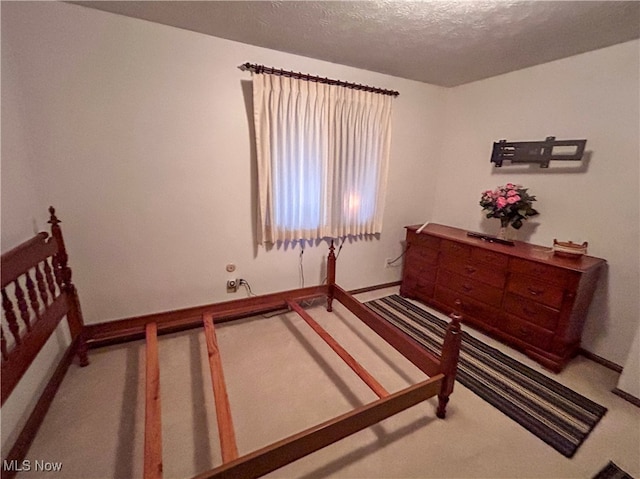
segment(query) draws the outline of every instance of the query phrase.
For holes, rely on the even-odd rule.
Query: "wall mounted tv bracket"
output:
[[[584,153],[587,140],[583,139],[579,140],[557,140],[552,135],[543,141],[521,142],[509,142],[502,140],[493,143],[493,149],[490,162],[496,167],[501,167],[504,161],[508,161],[513,164],[522,163],[535,163],[539,164],[541,168],[548,168],[550,160],[567,160],[580,161]]]

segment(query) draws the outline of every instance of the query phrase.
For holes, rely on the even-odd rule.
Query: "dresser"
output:
[[[559,372],[578,351],[585,319],[605,260],[589,256],[567,258],[554,255],[551,248],[515,241],[513,246],[499,244],[468,236],[465,230],[437,224],[429,224],[421,233],[417,233],[418,226],[407,226],[407,246],[400,295],[418,300],[446,314],[456,311],[463,315],[463,321],[491,336],[523,352],[552,371]]]

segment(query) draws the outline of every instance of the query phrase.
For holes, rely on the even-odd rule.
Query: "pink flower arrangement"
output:
[[[528,190],[522,186],[509,183],[494,190],[488,190],[484,191],[479,204],[486,213],[486,218],[499,218],[503,227],[510,225],[515,229],[520,229],[523,223],[528,217],[538,215],[538,211],[532,207],[532,203],[536,201],[536,197],[528,194]]]

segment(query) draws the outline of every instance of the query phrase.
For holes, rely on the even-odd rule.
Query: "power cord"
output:
[[[239,285],[244,285],[247,290],[248,295],[251,296],[256,296],[258,295],[254,294],[248,281],[244,280],[245,279],[240,279],[239,281]]]
[[[305,285],[304,268],[303,263],[304,247],[302,247],[300,252],[299,259],[299,274],[301,283],[301,287],[304,289]],[[248,281],[244,279],[239,279],[238,284],[243,286],[246,288],[248,296],[257,296],[252,290],[250,285]],[[335,255],[337,260],[341,252],[343,247],[346,240],[346,237],[342,239],[342,240]],[[268,318],[282,313],[285,310],[280,310],[267,314],[263,314],[262,317]],[[314,303],[317,299],[313,300],[302,301],[302,305],[305,307],[309,307],[314,305]],[[328,280],[326,275],[321,284],[323,284]]]
[[[277,310],[267,313],[262,314],[261,317],[266,318],[270,318],[287,312],[290,310],[287,308],[282,308],[284,309]],[[244,279],[239,279],[239,285],[243,285],[246,289],[249,296],[257,296],[252,290],[250,285],[248,281]]]
[[[391,265],[398,261],[400,259],[406,254],[407,250],[405,249],[398,257],[394,259],[387,262],[387,265]]]
[[[301,287],[304,288],[305,284],[304,272],[303,265],[303,261],[304,247],[302,247],[301,250],[299,257],[299,272],[301,283]]]
[[[338,252],[336,254],[336,260],[337,260],[343,247],[346,240],[346,237],[344,237],[338,249]]]

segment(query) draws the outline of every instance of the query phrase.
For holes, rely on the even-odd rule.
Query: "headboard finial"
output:
[[[50,217],[50,221],[49,219],[48,223],[55,226],[62,222],[57,218],[57,216],[55,214],[55,208],[52,206],[50,206],[49,209]]]

